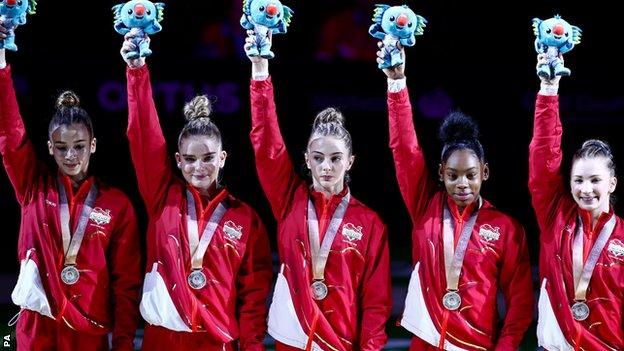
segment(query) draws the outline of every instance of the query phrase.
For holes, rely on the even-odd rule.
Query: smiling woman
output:
[[[571,192],[573,197],[581,209],[591,212],[593,218],[597,218],[604,212],[609,212],[611,199],[611,195],[615,190],[617,179],[615,175],[615,166],[610,148],[605,142],[598,140],[592,139],[584,142],[580,149],[575,154],[573,160],[571,174]]]
[[[148,267],[140,306],[141,314],[147,322],[142,346],[142,350],[199,349],[210,351],[240,350],[261,350],[266,328],[266,300],[272,275],[270,249],[264,226],[256,213],[250,206],[235,198],[219,182],[219,175],[228,155],[222,148],[221,133],[210,117],[212,110],[209,99],[205,96],[197,96],[183,108],[187,122],[179,134],[175,159],[184,179],[177,177],[171,165],[153,97],[148,68],[144,59],[128,59],[126,54],[135,47],[130,37],[126,37],[121,53],[127,64],[128,107],[129,111],[127,134],[140,192],[148,210],[149,220],[147,236]]]
[[[561,146],[563,129],[559,114],[559,97],[558,92],[560,76],[539,75],[542,84],[536,99],[533,135],[529,150],[529,188],[540,231],[540,274],[542,281],[539,302],[539,317],[537,331],[539,345],[549,350],[587,350],[624,349],[624,334],[616,331],[624,330],[622,314],[624,303],[624,282],[621,271],[624,236],[624,223],[610,205],[611,195],[615,189],[617,182],[613,157],[610,147],[603,141],[593,139],[585,141],[573,157],[570,178],[570,195],[564,184],[561,167],[562,157]],[[548,58],[541,54],[537,58],[537,68],[545,65]]]
[[[209,117],[211,110],[211,105],[207,96],[202,95],[196,97],[184,107],[184,112],[187,122],[180,133],[178,140],[178,151],[175,155],[176,162],[186,181],[198,190],[201,195],[208,196],[211,189],[213,194],[217,187],[220,170],[224,167],[227,154],[222,148],[221,134],[219,130]]]

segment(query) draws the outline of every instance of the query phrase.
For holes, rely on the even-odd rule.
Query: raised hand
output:
[[[121,48],[120,53],[123,59],[129,67],[134,68],[139,68],[145,65],[145,57],[138,57],[138,55],[134,55],[132,54],[138,52],[139,48],[135,42],[135,36],[131,31],[124,36],[124,42]],[[147,41],[149,42],[149,37],[147,37]]]
[[[550,76],[552,77],[545,77],[544,75],[540,75],[538,74],[539,79],[540,78],[541,82],[546,84],[553,85],[558,85],[560,80],[561,76],[553,75]],[[538,71],[541,67],[550,65],[549,64],[549,63],[547,55],[543,53],[537,55],[537,64],[536,68]],[[559,53],[559,60],[560,58],[562,65],[564,62],[563,55]]]
[[[6,32],[7,34],[8,30],[4,27],[2,22],[0,22],[0,40],[7,38]]]
[[[269,75],[268,70],[268,59],[260,57],[259,55],[255,56],[251,56],[247,55],[252,64],[252,78],[257,79],[265,78]],[[256,38],[254,30],[247,30],[247,36],[245,40],[244,49],[245,53],[248,53],[250,48],[256,45]],[[270,30],[268,33],[268,38],[271,43],[272,40],[272,34]]]
[[[400,53],[403,63],[399,65],[387,68],[382,69],[388,78],[395,80],[405,78],[405,73],[406,57],[404,47],[399,43],[397,43],[397,47],[400,49]],[[376,60],[378,64],[382,64],[387,53],[384,47],[384,44],[381,40],[378,44],[379,49],[377,52],[377,58]]]

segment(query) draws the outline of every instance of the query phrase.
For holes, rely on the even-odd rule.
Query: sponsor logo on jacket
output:
[[[498,227],[492,227],[492,226],[488,224],[484,224],[480,226],[479,233],[480,238],[487,243],[490,243],[498,241],[500,237],[500,228]]]
[[[95,207],[91,212],[89,216],[89,219],[94,222],[97,226],[102,226],[102,225],[110,223],[111,219],[110,209],[103,209],[99,207]]]
[[[621,241],[617,239],[614,239],[609,242],[608,249],[607,249],[611,256],[616,259],[620,260],[624,260],[624,245]]]
[[[223,231],[225,234],[227,238],[234,240],[239,240],[242,236],[242,226],[236,225],[233,221],[229,220],[223,225]]]
[[[358,241],[362,239],[362,226],[356,226],[351,223],[345,223],[347,224],[343,225],[342,232],[343,237],[346,239],[350,242]]]

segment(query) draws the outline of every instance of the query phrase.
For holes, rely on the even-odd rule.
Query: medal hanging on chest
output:
[[[203,288],[206,284],[207,280],[205,274],[200,270],[194,270],[187,276],[187,281],[190,287],[197,290]]]
[[[64,267],[61,271],[60,276],[61,281],[67,285],[72,285],[78,282],[80,277],[80,273],[76,265],[76,260],[85,232],[89,217],[92,211],[98,191],[95,183],[92,183],[83,205],[75,232],[71,236],[70,225],[70,212],[66,190],[60,179],[57,178],[57,185],[59,193],[59,212],[63,246],[64,258]]]
[[[599,235],[591,249],[584,265],[583,262],[583,254],[584,250],[583,233],[583,223],[579,216],[577,220],[577,230],[573,239],[572,248],[572,260],[574,281],[575,297],[575,302],[570,305],[572,316],[576,321],[584,321],[589,317],[590,309],[586,302],[586,295],[593,272],[601,254],[612,233],[616,223],[616,216],[612,215],[610,219],[605,223]]]
[[[327,297],[329,290],[327,285],[324,281],[324,273],[331,246],[347,209],[351,193],[347,192],[334,212],[325,233],[322,244],[320,242],[320,233],[317,215],[313,202],[309,197],[308,201],[307,214],[308,233],[311,252],[313,280],[310,287],[313,299],[320,301]]]
[[[455,232],[455,223],[447,205],[445,203],[443,215],[443,241],[445,270],[447,286],[446,292],[442,298],[442,304],[445,309],[453,311],[456,310],[461,306],[462,300],[458,290],[460,276],[467,247],[477,218],[478,209],[473,212],[463,226],[456,247],[454,242]]]
[[[443,297],[442,301],[445,308],[449,310],[456,310],[460,307],[461,303],[461,297],[457,291],[448,291]]]
[[[204,288],[207,283],[207,278],[203,271],[203,260],[208,247],[221,220],[227,210],[223,201],[219,204],[212,214],[206,226],[200,240],[197,217],[194,197],[188,189],[187,191],[187,226],[189,249],[191,256],[192,271],[187,277],[187,283],[192,289],[197,290]]]
[[[74,284],[79,280],[80,274],[78,270],[75,265],[66,265],[62,270],[60,275],[61,279],[64,283],[68,285],[72,285]]]

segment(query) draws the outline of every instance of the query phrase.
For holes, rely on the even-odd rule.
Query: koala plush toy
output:
[[[242,27],[248,30],[252,30],[256,33],[254,43],[247,51],[247,55],[251,57],[258,56],[269,59],[274,58],[274,54],[271,50],[271,42],[269,38],[269,31],[272,34],[281,34],[286,33],[292,18],[293,12],[290,8],[284,5],[278,0],[243,0],[243,14],[240,21]]]
[[[403,64],[403,62],[398,45],[399,43],[403,46],[412,46],[416,44],[415,36],[423,34],[427,21],[421,16],[414,13],[407,5],[397,6],[391,6],[379,4],[375,7],[373,19],[374,24],[369,29],[369,33],[374,37],[383,41],[383,49],[385,52],[384,62],[378,65],[382,69],[393,67]]]
[[[130,33],[132,42],[136,45],[137,50],[128,52],[125,59],[133,59],[149,56],[152,52],[149,47],[149,40],[148,35],[154,34],[162,30],[160,23],[163,19],[164,15],[164,3],[154,3],[148,0],[132,0],[122,4],[115,5],[112,9],[114,14],[114,28],[119,34],[124,35]]]
[[[582,30],[579,27],[573,26],[556,14],[554,17],[542,21],[538,18],[532,19],[534,32],[536,36],[535,47],[536,52],[547,56],[548,63],[541,65],[537,68],[537,74],[546,78],[552,78],[556,76],[569,76],[571,73],[570,69],[566,68],[560,58],[560,54],[564,54],[571,50],[575,45],[580,43]]]
[[[36,0],[0,0],[0,24],[7,29],[6,38],[0,41],[0,49],[4,49],[12,51],[17,51],[18,49],[15,43],[15,34],[14,32],[15,28],[26,23],[26,15],[35,13],[37,3]]]

